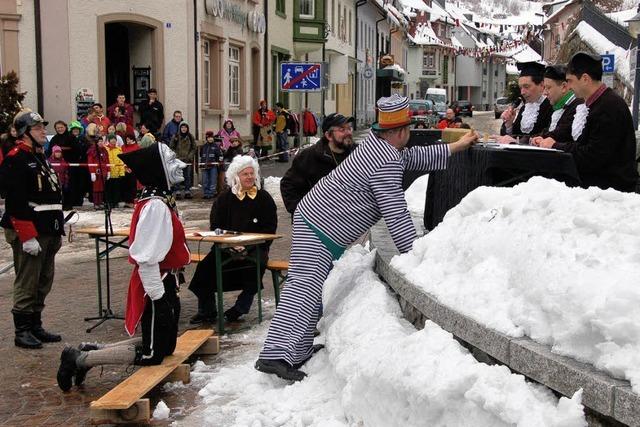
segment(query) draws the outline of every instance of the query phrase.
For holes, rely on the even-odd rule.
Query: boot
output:
[[[47,343],[57,342],[61,341],[61,336],[57,334],[48,332],[42,327],[41,312],[34,312],[32,315],[31,334],[42,342]]]
[[[306,373],[296,369],[283,360],[278,360],[258,359],[254,366],[256,370],[269,374],[273,374],[283,379],[290,381],[301,381],[306,377]]]
[[[88,372],[91,368],[89,367],[81,367],[76,364],[76,371],[74,379],[74,385],[78,386],[82,385],[85,379]],[[78,350],[82,353],[83,352],[93,351],[99,349],[98,345],[91,343],[83,343],[78,346]]]
[[[294,364],[293,367],[295,369],[299,369],[309,360],[313,357],[314,354],[321,350],[325,348],[324,344],[314,344],[312,347],[312,352],[309,356],[308,358],[297,364]]]
[[[34,349],[38,349],[42,348],[42,342],[32,334],[31,329],[31,313],[26,313],[14,312],[13,314],[15,329],[15,338],[14,342],[16,346],[24,348]]]
[[[61,354],[60,358],[61,362],[57,374],[57,381],[60,389],[65,392],[71,389],[73,377],[76,375],[77,367],[76,360],[81,353],[80,350],[70,347],[65,347]]]
[[[199,324],[204,322],[208,322],[212,323],[216,321],[217,317],[217,313],[214,307],[214,298],[202,298],[198,297],[198,310],[196,314],[190,318],[190,324]]]

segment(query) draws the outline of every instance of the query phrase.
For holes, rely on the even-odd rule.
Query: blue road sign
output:
[[[280,64],[280,87],[282,91],[318,91],[322,90],[322,63],[292,62],[284,62]]]
[[[602,68],[603,73],[614,73],[615,71],[615,58],[614,54],[604,54],[606,55],[601,55],[602,61]]]

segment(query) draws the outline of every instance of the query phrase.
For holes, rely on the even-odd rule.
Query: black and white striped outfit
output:
[[[332,267],[336,252],[330,250],[321,238],[328,239],[338,247],[347,248],[383,217],[398,250],[403,253],[409,251],[416,236],[402,189],[403,170],[418,170],[429,171],[445,169],[450,155],[449,147],[443,144],[399,150],[371,132],[364,142],[332,172],[320,180],[300,202],[294,215],[290,264],[287,282],[260,355],[260,359],[284,360],[292,366],[307,359],[312,353],[313,331],[320,315],[323,285]]]

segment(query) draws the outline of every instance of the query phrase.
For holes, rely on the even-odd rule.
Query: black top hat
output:
[[[520,72],[521,77],[529,76],[534,77],[543,77],[545,70],[545,65],[534,61],[529,62],[522,62],[516,63],[516,67]]]

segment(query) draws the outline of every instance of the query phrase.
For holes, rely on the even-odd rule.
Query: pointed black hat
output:
[[[132,171],[138,181],[146,187],[154,187],[163,190],[170,190],[164,167],[161,150],[159,143],[154,143],[146,147],[135,151],[118,155],[123,161]]]

